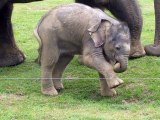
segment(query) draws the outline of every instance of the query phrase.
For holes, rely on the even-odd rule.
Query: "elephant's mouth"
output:
[[[130,55],[125,55],[121,56],[113,57],[116,59],[108,59],[106,58],[107,61],[113,66],[113,70],[117,73],[119,73],[123,72],[127,69],[128,63],[128,56]]]
[[[125,71],[127,69],[128,63],[128,56],[124,56],[126,57],[122,57],[116,60],[113,65],[113,68],[116,73],[120,73]]]
[[[117,60],[113,66],[114,71],[116,72],[120,71],[118,70],[121,69],[121,65]]]
[[[120,69],[121,67],[120,62],[119,62],[115,60],[114,61],[110,61],[108,62],[112,65],[114,70]]]

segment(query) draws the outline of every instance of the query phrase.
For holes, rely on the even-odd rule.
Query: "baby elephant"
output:
[[[34,33],[38,40],[40,45],[39,50],[39,60],[41,64],[41,69],[42,87],[41,89],[43,94],[50,95],[56,95],[58,94],[57,90],[64,89],[63,85],[61,81],[62,74],[64,70],[76,53],[82,55],[83,64],[97,70],[99,74],[101,86],[101,96],[112,96],[116,95],[116,91],[113,89],[124,82],[116,76],[115,72],[122,72],[126,70],[127,66],[130,49],[130,35],[129,30],[126,24],[120,22],[112,18],[107,15],[102,11],[98,9],[94,9],[88,6],[80,4],[74,3],[73,4],[65,5],[54,8],[51,10],[42,18],[37,27],[34,31]]]

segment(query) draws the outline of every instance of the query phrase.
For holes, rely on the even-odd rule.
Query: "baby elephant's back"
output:
[[[56,35],[59,39],[57,40],[66,41],[73,41],[77,44],[79,44],[83,38],[86,33],[87,33],[88,29],[94,26],[102,20],[100,19],[108,19],[107,15],[102,11],[100,10],[94,9],[88,6],[82,4],[74,3],[72,4],[64,5],[56,7],[51,10],[41,19],[39,30],[42,31],[42,34],[47,34],[54,36]]]
[[[89,22],[93,17],[92,18],[94,10],[88,6],[80,4],[74,3],[72,4],[60,6],[53,10],[56,14],[55,15],[59,22],[60,22],[64,29],[69,30],[67,29],[72,30],[69,32],[74,32],[76,28],[77,33],[79,31],[81,31],[81,33],[86,30]]]
[[[88,6],[81,4],[73,3],[75,4],[72,4],[61,6],[54,10],[56,10],[56,15],[58,19],[59,20],[63,23],[68,22],[72,22],[72,24],[74,23],[78,23],[83,25],[84,24],[83,21],[85,21],[85,23],[91,19],[91,17],[93,14],[93,9]]]
[[[52,25],[52,30],[56,30],[57,35],[61,35],[59,37],[64,40],[65,39],[69,40],[67,39],[69,38],[71,40],[77,38],[78,41],[81,40],[84,34],[88,28],[90,22],[92,18],[93,20],[93,15],[96,16],[95,13],[96,11],[92,8],[88,6],[81,4],[80,4],[75,3],[71,4],[59,6],[53,9],[49,12],[48,13],[47,17],[46,17],[45,21],[47,21],[45,26],[47,26],[50,22],[51,24],[51,25],[47,27],[51,27]]]

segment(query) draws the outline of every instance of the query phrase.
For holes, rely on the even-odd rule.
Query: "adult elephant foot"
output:
[[[143,46],[142,46],[140,41],[135,41],[131,43],[130,57],[131,58],[137,58],[145,56],[146,53]]]
[[[25,59],[24,54],[20,51],[16,45],[13,33],[12,25],[11,20],[12,12],[13,8],[13,4],[10,2],[8,2],[3,6],[4,7],[0,9],[0,29],[1,27],[0,32],[0,67],[11,66],[12,66],[22,63]]]
[[[25,56],[24,55],[19,49],[15,47],[16,48],[12,47],[8,48],[9,47],[0,47],[0,67],[11,66],[17,65],[21,63],[25,60]]]
[[[147,45],[146,44],[145,49],[147,55],[156,56],[160,56],[160,45],[149,44],[151,45]]]

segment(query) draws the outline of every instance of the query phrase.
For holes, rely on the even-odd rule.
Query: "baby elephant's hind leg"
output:
[[[55,87],[57,91],[59,91],[64,88],[62,83],[61,80],[62,75],[66,67],[72,59],[73,57],[74,56],[61,55],[59,58],[59,59],[56,65],[54,70],[53,70],[52,74],[54,86]]]
[[[41,89],[42,93],[48,95],[52,95],[54,96],[58,94],[58,93],[54,86],[52,79],[52,72],[55,67],[56,64],[59,58],[59,51],[57,47],[58,46],[55,46],[52,44],[46,42],[46,43],[43,44],[42,52],[41,57],[41,81],[42,85]]]

